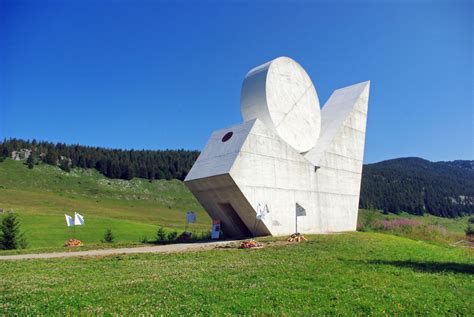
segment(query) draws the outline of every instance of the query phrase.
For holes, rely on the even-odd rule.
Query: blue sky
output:
[[[118,148],[151,149],[179,148],[202,149],[211,132],[242,121],[239,105],[241,83],[248,69],[281,55],[293,57],[307,70],[315,84],[322,106],[334,89],[371,79],[371,90],[365,156],[365,163],[398,157],[418,156],[433,160],[474,159],[473,66],[473,1],[188,1],[184,2],[144,1],[3,1],[0,7],[0,138],[12,137]]]

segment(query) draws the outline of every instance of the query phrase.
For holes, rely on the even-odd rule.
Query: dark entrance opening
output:
[[[240,238],[244,238],[253,236],[252,232],[249,230],[238,214],[232,206],[228,203],[218,203],[219,207],[228,217],[232,223],[223,222],[221,225],[224,237]]]

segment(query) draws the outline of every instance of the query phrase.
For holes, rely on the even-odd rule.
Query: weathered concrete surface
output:
[[[257,118],[261,120],[268,128],[272,130],[298,152],[305,152],[311,149],[316,143],[319,136],[321,121],[319,101],[316,90],[308,74],[297,62],[287,57],[280,57],[253,69],[246,75],[242,86],[241,97],[241,111],[244,121],[248,121]]]
[[[365,132],[370,82],[366,82],[336,90],[326,103],[321,112],[321,128],[312,148],[302,153],[295,149],[295,144],[290,144],[274,126],[274,122],[267,119],[272,108],[263,99],[247,103],[241,106],[243,117],[251,119],[241,124],[214,132],[198,159],[185,180],[186,184],[213,219],[221,219],[224,235],[231,237],[243,237],[253,235],[284,235],[294,233],[297,220],[299,231],[305,233],[323,233],[355,230],[356,228],[365,136]],[[256,209],[259,204],[268,206],[269,213],[262,221],[256,221]],[[268,94],[265,87],[254,83],[252,95],[261,95]],[[296,219],[295,214],[295,203],[305,207],[307,215]],[[250,72],[252,77],[269,70],[270,62]],[[287,128],[293,127],[297,132],[302,119],[295,119]],[[294,75],[294,80],[298,81],[300,77]]]

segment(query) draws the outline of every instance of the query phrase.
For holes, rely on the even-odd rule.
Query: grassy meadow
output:
[[[0,208],[13,211],[18,214],[30,249],[54,248],[62,246],[66,240],[73,236],[73,229],[65,226],[64,213],[73,216],[75,210],[85,217],[87,225],[76,227],[74,236],[86,244],[99,244],[106,229],[110,228],[115,236],[118,243],[136,244],[145,237],[150,240],[154,239],[158,225],[171,230],[183,231],[185,226],[185,212],[191,210],[198,214],[197,223],[190,226],[193,231],[209,230],[210,219],[182,182],[177,180],[159,180],[151,181],[140,179],[134,179],[130,181],[108,179],[94,170],[75,169],[68,174],[58,168],[41,164],[30,170],[21,162],[8,159],[0,163]]]
[[[115,256],[11,261],[0,261],[0,315],[231,315],[472,315],[474,304],[474,254],[472,248],[449,246],[450,242],[462,238],[467,218],[447,219],[430,216],[418,217],[406,214],[385,215],[378,211],[360,210],[359,225],[364,232],[307,236],[308,241],[298,244],[287,243],[284,238],[267,237],[258,239],[266,245],[262,250],[240,250],[235,246],[183,253],[120,255]],[[193,225],[193,231],[208,230],[211,221],[181,181],[111,180],[92,170],[74,169],[71,174],[47,165],[37,165],[31,171],[21,162],[7,160],[0,163],[0,208],[12,210],[18,214],[29,245],[26,250],[0,251],[0,255],[35,252],[63,251],[62,243],[73,234],[65,225],[64,214],[77,211],[86,217],[86,226],[76,228],[75,236],[85,243],[83,247],[66,249],[70,251],[139,244],[143,237],[153,239],[159,225],[169,230],[183,231],[186,210],[198,212],[198,223]],[[396,230],[376,232],[378,223],[398,220],[419,222],[424,225],[402,226]],[[118,242],[112,244],[100,243],[106,228],[111,228]]]
[[[449,315],[470,316],[474,305],[474,255],[471,250],[436,245],[391,235],[375,233],[349,233],[343,234],[308,236],[309,241],[294,245],[274,238],[264,238],[265,248],[254,250],[242,250],[234,248],[221,248],[208,251],[168,254],[121,255],[95,258],[7,261],[0,262],[0,314],[11,315],[107,315],[111,314],[128,315],[259,315],[263,314],[296,315]]]
[[[143,240],[154,240],[158,226],[163,226],[168,231],[182,232],[185,227],[185,212],[191,210],[198,213],[198,222],[190,226],[190,230],[199,233],[209,230],[210,219],[196,200],[180,180],[154,180],[134,179],[130,181],[109,179],[94,170],[73,169],[69,174],[56,167],[40,164],[29,170],[23,162],[8,159],[0,163],[0,208],[14,211],[19,217],[22,229],[28,242],[28,246],[26,250],[0,251],[0,254],[7,254],[35,252],[48,252],[62,250],[64,242],[74,236],[83,242],[84,246],[73,250],[136,245],[141,244]],[[435,237],[429,236],[427,240],[438,240],[438,242],[449,243],[463,238],[463,233],[468,217],[455,219],[441,218],[429,215],[421,217],[403,213],[398,215],[392,214],[385,215],[378,211],[359,210],[359,228],[369,227],[369,231],[374,231],[367,224],[385,220],[400,219],[414,219],[423,223],[440,226],[449,230],[449,235]],[[68,229],[65,224],[64,213],[73,215],[75,210],[85,216],[86,225]],[[110,227],[115,237],[115,245],[101,243],[104,233]],[[389,232],[421,240],[426,233]]]

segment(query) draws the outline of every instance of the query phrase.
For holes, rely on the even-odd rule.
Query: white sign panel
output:
[[[191,223],[195,223],[197,219],[197,217],[195,213],[191,211],[188,211],[186,214],[186,221],[188,224]]]
[[[211,239],[215,240],[220,238],[220,234],[221,228],[220,220],[214,220],[213,222],[211,234]]]

